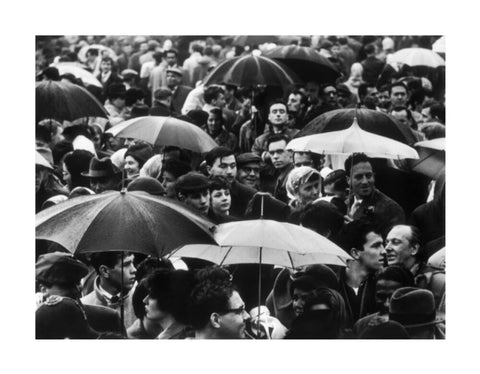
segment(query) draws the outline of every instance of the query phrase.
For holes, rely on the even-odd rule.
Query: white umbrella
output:
[[[164,145],[175,146],[191,150],[195,152],[202,153],[207,152],[217,146],[217,143],[204,131],[195,125],[185,121],[171,117],[155,116],[146,116],[144,117],[139,117],[125,121],[111,128],[107,132],[115,136],[123,138],[131,138],[143,140],[154,145]]]
[[[341,154],[364,153],[368,156],[373,157],[394,159],[405,158],[418,159],[418,153],[412,148],[398,141],[368,132],[360,128],[355,117],[351,126],[345,130],[328,132],[311,135],[294,139],[288,143],[287,148],[294,151],[311,152],[322,154]]]
[[[445,36],[443,36],[441,37],[433,43],[432,48],[433,51],[439,53],[444,53],[446,52],[445,43]]]
[[[445,138],[435,138],[437,139],[433,139],[425,141],[417,142],[414,147],[422,147],[441,151],[445,151]]]
[[[419,142],[414,145],[419,154],[419,159],[415,160],[408,160],[408,165],[410,166],[411,170],[425,175],[435,180],[444,172],[445,166],[445,138],[439,138],[420,142]]]
[[[44,157],[37,151],[34,152],[36,152],[35,155],[36,156],[35,163],[37,165],[39,165],[49,169],[52,169],[53,171],[53,168],[49,161]]]
[[[73,62],[60,62],[62,63],[52,64],[50,66],[56,67],[59,71],[60,76],[61,75],[69,73],[74,75],[77,78],[81,79],[85,85],[92,85],[101,88],[103,87],[96,77],[91,73],[83,68],[83,65]]]
[[[435,52],[431,50],[423,48],[406,48],[398,51],[392,54],[392,61],[397,62],[403,63],[410,66],[426,66],[434,68],[445,65],[445,62],[443,58]]]

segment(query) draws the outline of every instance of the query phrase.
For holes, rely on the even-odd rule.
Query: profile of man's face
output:
[[[237,169],[235,156],[233,154],[228,156],[216,158],[212,165],[213,166],[207,166],[207,170],[211,176],[222,176],[226,178],[228,182],[232,183],[235,179],[237,174]]]

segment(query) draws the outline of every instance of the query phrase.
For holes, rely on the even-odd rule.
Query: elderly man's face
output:
[[[260,178],[260,167],[258,163],[253,162],[245,164],[238,168],[237,176],[237,180],[241,183],[249,186],[253,188],[257,189]]]
[[[353,193],[357,198],[361,199],[369,197],[372,193],[375,187],[375,183],[373,171],[370,162],[359,162],[352,167],[352,177],[348,176]]]
[[[407,262],[414,257],[417,252],[418,248],[412,246],[410,242],[412,233],[410,227],[403,225],[398,225],[393,227],[387,235],[386,240],[386,245],[385,249],[387,255],[388,265],[400,264],[407,265]]]
[[[207,165],[207,170],[211,176],[224,176],[231,184],[235,180],[237,173],[237,169],[235,156],[233,154],[225,157],[220,157],[216,159],[211,167]]]

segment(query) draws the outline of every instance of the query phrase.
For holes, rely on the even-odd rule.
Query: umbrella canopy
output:
[[[235,36],[233,40],[233,45],[237,46],[241,46],[243,47],[247,45],[253,46],[256,45],[260,45],[266,43],[276,43],[280,42],[278,36],[268,35],[238,35],[240,36]]]
[[[171,117],[155,116],[145,116],[128,120],[117,125],[106,132],[115,136],[123,138],[133,138],[143,140],[154,145],[168,145],[188,149],[200,153],[208,152],[218,145],[207,133],[191,123]]]
[[[102,88],[103,86],[93,74],[83,68],[83,65],[73,62],[60,62],[62,63],[52,64],[50,66],[56,67],[59,71],[60,76],[61,75],[69,73],[74,75],[77,79],[81,79],[85,85],[90,85]]]
[[[393,53],[391,57],[393,62],[398,62],[403,63],[410,66],[425,66],[434,68],[445,65],[444,59],[435,52],[431,50],[423,48],[405,48]]]
[[[42,166],[48,169],[52,169],[53,171],[53,168],[49,161],[44,157],[37,151],[35,151],[35,164],[38,165]]]
[[[84,117],[101,117],[108,118],[108,114],[102,105],[89,91],[84,88],[69,82],[61,82],[48,80],[36,83],[36,122],[46,119],[54,119],[60,122],[66,120],[72,122],[77,119]]]
[[[355,117],[352,124],[348,129],[344,130],[311,135],[293,139],[286,147],[294,151],[309,152],[324,154],[341,154],[364,153],[371,157],[395,159],[406,158],[418,159],[418,154],[414,149],[400,142],[362,130],[359,126]]]
[[[261,55],[279,61],[283,63],[294,71],[304,82],[311,81],[316,81],[320,83],[334,82],[341,75],[337,69],[328,59],[321,55],[313,48],[294,45],[289,45],[285,46],[280,46],[265,52]]]
[[[438,39],[432,44],[432,50],[435,52],[440,53],[444,53],[446,52],[445,43],[445,36],[443,36]]]
[[[109,191],[98,195],[80,196],[42,211],[36,215],[36,239],[45,239],[58,243],[73,253],[80,253],[123,250],[143,253],[148,255],[163,256],[173,249],[183,245],[195,243],[216,244],[212,233],[214,224],[190,209],[179,203],[163,197],[151,195],[145,192],[136,191],[128,192]]]
[[[419,155],[419,159],[415,160],[409,160],[408,164],[411,170],[422,174],[436,180],[444,170],[445,166],[445,137],[431,140],[419,142],[414,145]]]
[[[241,87],[255,87],[259,85],[274,86],[285,88],[297,84],[301,82],[299,78],[287,67],[282,65],[275,61],[266,57],[260,56],[248,55],[227,60],[218,65],[205,79],[204,85],[216,84],[231,83]]]
[[[110,48],[100,44],[93,44],[91,45],[87,45],[81,48],[77,54],[78,58],[81,62],[85,62],[86,60],[86,52],[90,49],[94,49],[98,50],[99,54],[100,57],[102,53],[105,50],[109,57],[111,57],[115,62],[118,58],[114,51]]]
[[[385,113],[369,109],[359,109],[354,108],[350,109],[339,109],[326,112],[315,118],[306,125],[296,136],[296,138],[321,133],[344,130],[350,127],[356,117],[360,129],[392,139],[407,144],[413,144],[416,140],[411,129],[406,125],[402,124],[392,117]]]

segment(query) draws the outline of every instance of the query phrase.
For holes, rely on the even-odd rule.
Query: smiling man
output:
[[[349,156],[345,162],[345,169],[347,176],[347,180],[352,192],[352,197],[348,203],[348,215],[355,220],[362,219],[374,224],[381,234],[384,235],[386,230],[394,225],[404,223],[405,217],[403,210],[398,203],[377,189],[375,187],[375,179],[373,169],[369,158],[365,154],[358,153]]]

